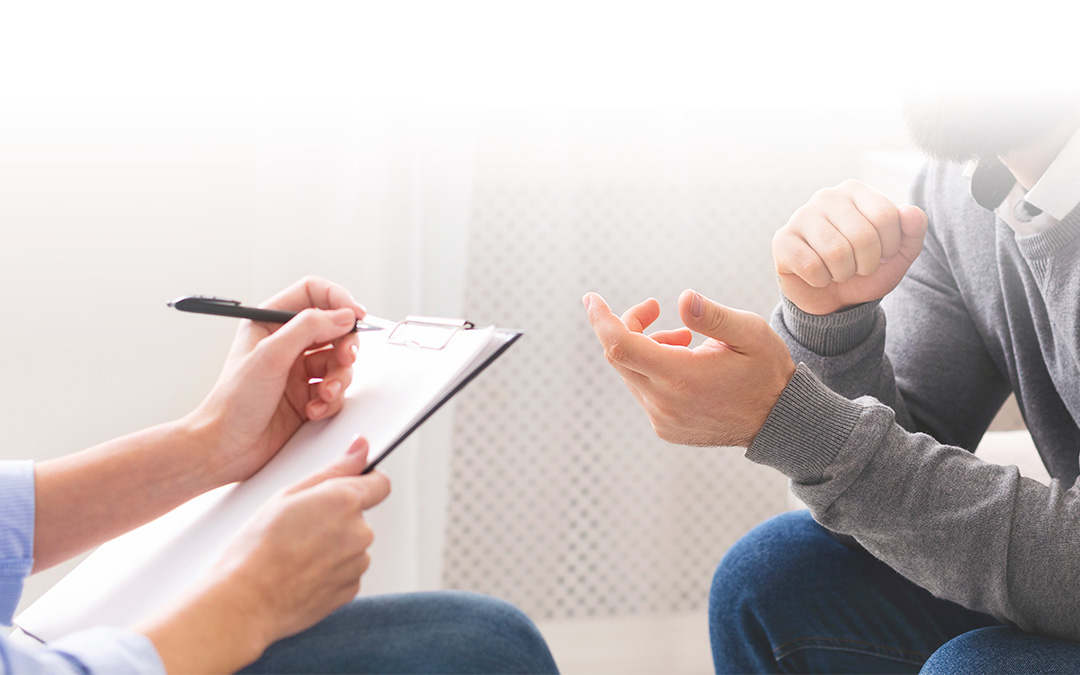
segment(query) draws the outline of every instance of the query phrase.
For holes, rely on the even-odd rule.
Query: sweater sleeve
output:
[[[849,535],[904,576],[938,596],[995,616],[1024,630],[1080,641],[1080,507],[1080,487],[1067,488],[1055,480],[1048,486],[1020,477],[1016,467],[987,464],[963,449],[939,443],[928,435],[908,432],[896,423],[894,410],[867,397],[851,401],[835,393],[814,376],[805,365],[800,365],[746,455],[750,460],[777,468],[791,478],[794,493],[807,504],[816,520],[833,531]]]

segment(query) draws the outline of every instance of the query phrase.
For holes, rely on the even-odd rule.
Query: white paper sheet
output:
[[[249,480],[206,493],[156,520],[99,547],[93,554],[15,619],[15,625],[44,642],[90,626],[127,626],[166,602],[208,570],[251,514],[277,490],[295,482],[340,458],[356,434],[363,434],[369,441],[372,462],[516,335],[492,328],[459,331],[441,351],[386,343],[387,331],[362,332],[353,382],[346,393],[346,404],[338,415],[325,421],[306,424],[264,468]]]

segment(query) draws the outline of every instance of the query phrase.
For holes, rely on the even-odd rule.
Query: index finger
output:
[[[664,370],[665,347],[644,334],[631,331],[623,321],[614,314],[602,297],[595,293],[588,293],[583,299],[586,303],[589,320],[602,346],[609,361],[627,369],[646,376]]]
[[[343,286],[315,276],[308,276],[296,282],[262,303],[259,307],[294,311],[298,312],[304,309],[315,308],[327,310],[346,308],[353,309],[357,319],[362,319],[366,311]]]
[[[883,194],[869,186],[855,181],[850,181],[842,185],[855,207],[862,215],[877,231],[880,241],[881,250],[880,259],[886,259],[894,255],[900,247],[901,232],[899,214],[896,205]]]
[[[659,317],[660,311],[660,307],[658,301],[654,298],[650,298],[630,308],[622,315],[621,320],[631,331],[641,333]]]

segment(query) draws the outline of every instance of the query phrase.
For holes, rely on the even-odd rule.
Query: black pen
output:
[[[264,309],[242,306],[238,301],[206,296],[184,296],[167,303],[168,306],[181,311],[204,314],[244,318],[260,322],[285,323],[295,317],[297,313],[281,310]],[[393,322],[367,315],[364,320],[358,321],[351,332],[381,330],[394,326]]]

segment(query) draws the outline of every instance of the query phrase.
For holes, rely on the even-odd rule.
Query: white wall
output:
[[[459,312],[471,160],[468,130],[452,120],[320,111],[262,112],[45,108],[0,112],[0,284],[5,324],[0,339],[2,458],[49,459],[179,415],[195,406],[215,380],[235,327],[231,320],[181,314],[166,308],[165,301],[184,294],[211,294],[257,302],[304,274],[319,274],[343,283],[373,312],[392,318],[409,312],[453,315]],[[367,576],[365,587],[376,591],[434,586],[439,576],[447,440],[437,417],[423,442],[435,461],[417,465],[415,441],[383,465],[395,483],[395,499],[369,516],[383,535],[376,551],[382,563]],[[23,604],[45,590],[69,565],[31,578]],[[430,513],[421,528],[418,513]]]

